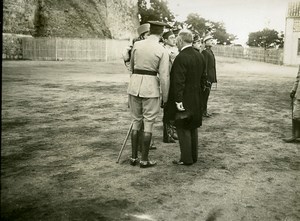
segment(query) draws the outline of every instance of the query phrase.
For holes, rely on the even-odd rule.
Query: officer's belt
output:
[[[157,76],[157,72],[153,71],[146,70],[134,69],[133,74],[147,75],[156,76]]]

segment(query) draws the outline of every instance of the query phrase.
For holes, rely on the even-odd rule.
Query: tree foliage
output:
[[[233,35],[228,33],[227,32],[223,22],[215,22],[202,18],[199,14],[195,13],[192,13],[187,16],[187,20],[184,22],[189,26],[191,26],[192,31],[193,31],[201,36],[204,36],[209,34],[213,35],[216,40],[217,38],[217,43],[220,44],[231,44],[231,40],[232,41],[236,39],[236,36]]]
[[[142,24],[152,20],[157,21],[169,22],[173,22],[175,17],[174,18],[174,14],[169,10],[168,4],[166,0],[150,0],[150,5],[148,5],[146,0],[138,0],[138,6],[140,17],[140,23]]]
[[[191,26],[192,31],[193,31],[202,36],[208,32],[207,20],[201,17],[199,16],[201,15],[194,13],[192,13],[188,15],[186,20],[185,22],[186,24]]]
[[[278,47],[283,47],[283,33],[279,34],[276,30],[266,28],[261,31],[253,32],[249,34],[247,43],[249,46],[262,47],[266,48],[280,46]]]

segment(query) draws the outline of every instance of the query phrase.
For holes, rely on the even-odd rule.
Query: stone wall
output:
[[[137,0],[47,0],[3,0],[3,40],[2,44],[3,48],[2,59],[22,59],[22,39],[29,37],[52,37],[94,39],[130,39],[137,36],[136,29],[139,25],[138,14]]]
[[[34,18],[36,13],[37,7],[37,0],[4,0],[3,3],[3,33],[23,34],[28,35],[32,35],[34,32],[35,27],[34,26]]]
[[[3,0],[3,33],[24,34],[36,37],[53,37],[84,38],[106,38],[121,39],[133,37],[136,33],[136,29],[139,24],[138,17],[138,13],[137,0],[54,0]]]

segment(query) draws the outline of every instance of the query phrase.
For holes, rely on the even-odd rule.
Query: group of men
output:
[[[212,83],[217,83],[216,72],[215,58],[211,48],[213,44],[213,36],[206,36],[203,40],[206,48],[202,50],[202,42],[198,35],[194,35],[190,30],[180,30],[177,36],[171,30],[164,32],[165,28],[169,25],[156,21],[151,21],[142,25],[138,29],[139,38],[133,44],[128,61],[131,74],[128,88],[129,100],[129,106],[133,122],[131,135],[132,155],[129,162],[132,166],[139,164],[141,168],[148,168],[156,165],[156,161],[151,161],[148,156],[152,138],[153,125],[160,112],[161,106],[164,110],[163,121],[164,128],[163,133],[163,142],[169,143],[173,143],[178,139],[180,148],[180,159],[172,161],[175,165],[191,165],[197,162],[198,154],[198,129],[202,124],[202,117],[208,117],[212,116],[207,112],[207,103]],[[141,159],[138,158],[138,154],[139,146],[141,146]]]

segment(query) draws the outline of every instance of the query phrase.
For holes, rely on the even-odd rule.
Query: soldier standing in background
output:
[[[195,34],[193,38],[193,45],[192,43],[193,48],[199,52],[200,53],[201,53],[203,49],[202,46],[202,40],[198,34]]]
[[[293,106],[292,115],[292,137],[283,139],[285,142],[290,143],[300,141],[299,137],[300,139],[300,91],[299,87],[300,77],[300,65],[299,67],[298,73],[296,79],[296,80],[290,93],[290,98],[291,98],[293,103],[292,108]]]
[[[211,49],[213,45],[213,37],[211,36],[205,36],[203,40],[205,45],[205,49],[201,52],[204,56],[206,67],[207,81],[203,97],[203,117],[209,117],[212,115],[208,113],[207,108],[208,99],[210,94],[211,88],[213,83],[217,83],[216,68],[216,63],[214,54],[212,50]]]
[[[137,31],[139,36],[137,38],[133,39],[132,44],[128,46],[122,54],[123,59],[126,67],[127,67],[130,72],[130,65],[131,53],[133,46],[136,41],[138,41],[146,39],[149,34],[150,28],[150,24],[148,23],[146,23],[141,25],[137,28]]]
[[[136,165],[138,161],[138,132],[141,128],[143,122],[144,124],[142,154],[140,162],[140,167],[143,168],[151,167],[156,165],[156,161],[150,161],[148,157],[152,134],[153,125],[160,111],[160,89],[161,89],[163,101],[167,103],[169,88],[169,56],[166,50],[159,42],[164,29],[167,24],[161,22],[149,21],[150,25],[150,34],[145,40],[136,42],[133,47],[131,57],[130,65],[132,71],[128,88],[130,112],[133,119],[133,124],[131,136],[132,146],[132,156],[130,160],[130,165]]]
[[[169,69],[171,70],[172,65],[175,59],[179,52],[178,53],[178,49],[176,46],[176,38],[173,32],[171,31],[166,31],[162,36],[164,46],[167,50],[169,54],[170,60],[169,64],[170,62]],[[170,121],[167,120],[165,116],[167,111],[167,107],[162,107],[164,108],[163,123],[163,142],[166,143],[175,143],[178,138],[176,132],[175,125],[174,127],[174,122]]]

